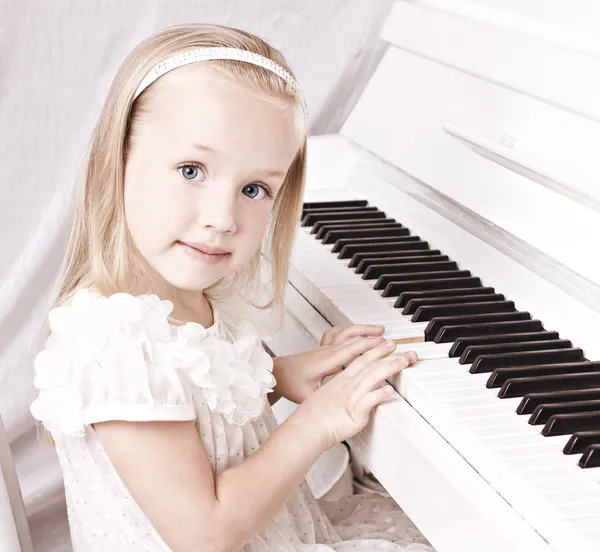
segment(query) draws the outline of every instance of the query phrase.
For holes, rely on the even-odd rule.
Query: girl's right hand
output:
[[[375,346],[361,355],[348,365],[347,368],[331,379],[304,401],[298,411],[319,434],[322,439],[325,450],[351,437],[364,428],[374,407],[391,396],[394,388],[384,381],[417,361],[417,356],[415,352],[393,355],[396,345],[393,341],[386,341]]]

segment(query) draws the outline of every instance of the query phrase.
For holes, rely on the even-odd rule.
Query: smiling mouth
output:
[[[182,247],[185,251],[196,259],[210,263],[216,263],[221,261],[228,257],[231,253],[218,248],[215,248],[198,244],[199,245],[191,245],[185,242],[177,241],[176,243]]]

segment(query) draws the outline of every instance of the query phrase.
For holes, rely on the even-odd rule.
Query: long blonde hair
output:
[[[84,164],[75,211],[75,215],[64,264],[53,305],[61,304],[80,287],[93,287],[105,295],[121,292],[137,294],[154,292],[148,274],[149,266],[135,247],[126,226],[124,204],[124,173],[131,136],[141,115],[148,110],[148,96],[152,94],[153,84],[134,101],[134,94],[141,80],[152,67],[168,56],[189,49],[208,47],[229,47],[248,50],[271,59],[293,74],[282,55],[263,40],[245,31],[216,25],[192,24],[169,27],[140,43],[127,57],[118,71],[90,141]],[[258,308],[275,307],[281,313],[282,299],[287,278],[287,271],[304,189],[306,153],[306,132],[305,128],[303,143],[290,168],[276,200],[261,252],[269,258],[272,269],[272,297]],[[207,62],[237,81],[264,93],[277,102],[283,101],[297,112],[302,109],[300,98],[287,91],[283,80],[265,69],[245,62],[219,60]],[[246,268],[228,279],[218,282],[205,292],[213,300],[239,293],[250,300],[259,287],[260,250]]]

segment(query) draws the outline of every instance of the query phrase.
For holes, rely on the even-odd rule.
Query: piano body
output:
[[[392,382],[398,394],[377,409],[368,427],[349,442],[353,450],[440,552],[590,552],[600,549],[600,260],[600,154],[600,40],[557,24],[498,9],[502,2],[419,0],[396,2],[381,32],[387,50],[339,134],[310,138],[305,211],[294,250],[287,291],[285,326],[268,345],[276,355],[313,346],[331,324],[382,323],[400,350],[415,349],[421,360]],[[569,9],[564,1],[529,0],[531,10]]]

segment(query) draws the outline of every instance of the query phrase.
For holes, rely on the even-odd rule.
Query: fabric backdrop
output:
[[[268,40],[284,54],[296,73],[309,105],[311,135],[337,132],[381,56],[382,48],[377,36],[393,0],[52,0],[0,0],[0,413],[6,425],[37,551],[55,552],[71,550],[67,533],[61,478],[53,449],[38,432],[28,411],[32,398],[33,357],[41,346],[49,294],[58,274],[71,218],[72,188],[85,146],[115,72],[127,53],[142,39],[169,25],[193,22],[208,22],[243,28]]]

